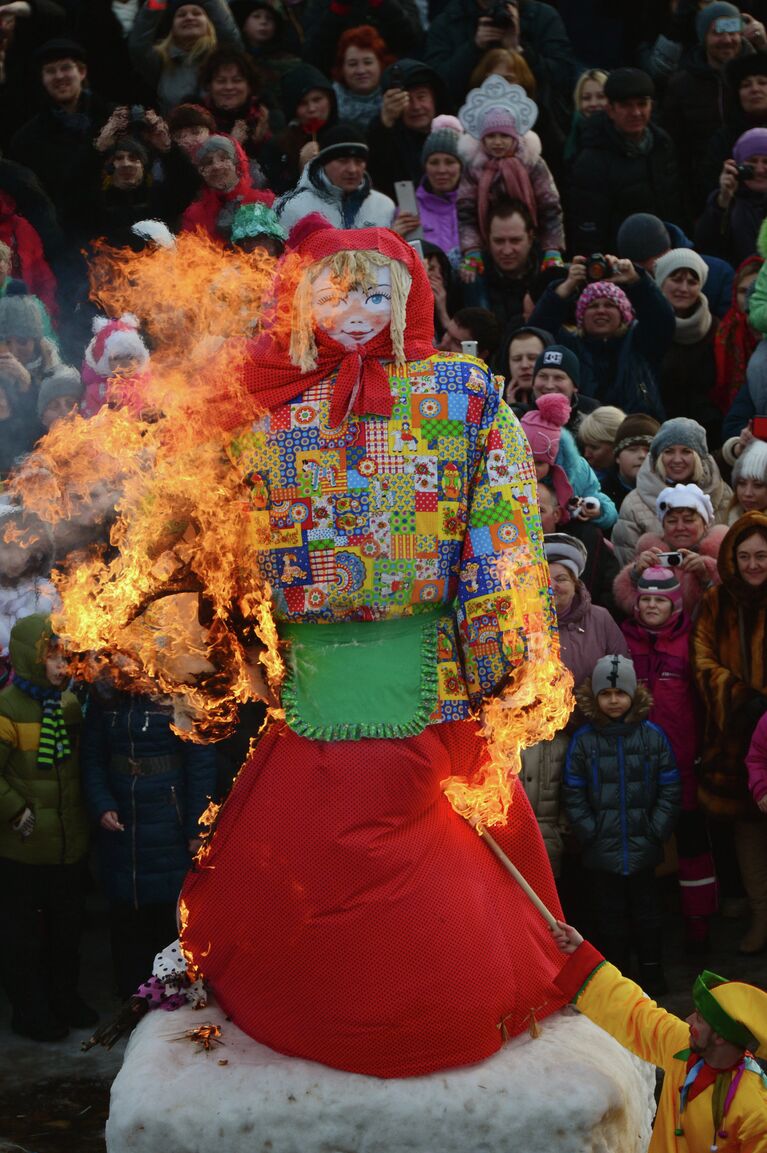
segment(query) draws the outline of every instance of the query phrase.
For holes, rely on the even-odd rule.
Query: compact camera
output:
[[[737,170],[738,180],[742,182],[748,180],[753,179],[756,173],[754,165],[746,163],[737,165]]]
[[[658,565],[662,567],[679,567],[683,562],[683,555],[677,551],[673,551],[660,553],[658,560]]]

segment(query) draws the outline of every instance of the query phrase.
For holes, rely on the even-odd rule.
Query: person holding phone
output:
[[[737,5],[718,1],[699,10],[695,22],[698,42],[684,59],[681,68],[669,78],[662,106],[662,119],[675,145],[682,179],[686,215],[691,220],[697,218],[704,207],[707,185],[707,152],[712,136],[722,127],[726,85],[727,66],[732,62],[767,50],[764,26],[753,18],[742,15]]]

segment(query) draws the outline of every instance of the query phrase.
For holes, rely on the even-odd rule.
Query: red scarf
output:
[[[393,403],[387,372],[382,362],[394,360],[389,326],[359,349],[347,349],[316,328],[317,367],[303,373],[290,362],[286,337],[266,336],[250,344],[243,374],[244,391],[253,401],[249,404],[233,394],[222,398],[219,419],[224,429],[231,429],[250,420],[257,411],[273,410],[300,395],[313,385],[337,372],[333,388],[329,420],[331,427],[339,427],[349,413],[391,416]],[[424,359],[433,354],[433,296],[423,263],[412,247],[391,230],[380,228],[345,230],[323,227],[303,239],[296,250],[310,265],[341,251],[374,251],[405,264],[413,279],[407,302],[404,348],[406,361]]]
[[[727,412],[739,390],[746,381],[746,370],[748,362],[760,338],[748,323],[748,313],[739,310],[737,302],[738,287],[745,273],[758,271],[763,262],[762,256],[752,255],[742,262],[736,271],[732,292],[732,305],[720,322],[714,338],[714,353],[716,368],[716,383],[710,397],[723,413]]]

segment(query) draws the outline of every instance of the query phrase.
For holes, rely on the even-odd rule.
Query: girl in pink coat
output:
[[[633,616],[620,626],[628,643],[638,680],[651,691],[653,702],[648,718],[661,728],[669,740],[682,781],[682,809],[676,831],[681,905],[688,951],[697,952],[704,949],[708,939],[710,915],[717,910],[718,898],[714,864],[703,817],[698,807],[696,770],[702,727],[700,709],[691,669],[690,652],[691,619],[683,607],[683,588],[674,571],[667,567],[651,566],[644,569],[635,584]]]

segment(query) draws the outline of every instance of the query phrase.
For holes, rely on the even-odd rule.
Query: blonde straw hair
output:
[[[412,281],[412,277],[402,262],[391,259],[374,250],[338,252],[311,265],[300,280],[293,302],[292,321],[289,351],[291,363],[304,372],[312,370],[317,365],[317,348],[314,333],[314,320],[312,302],[313,285],[323,271],[328,270],[342,292],[357,289],[369,290],[377,286],[376,268],[390,268],[392,290],[390,332],[394,360],[398,363],[405,362],[404,343],[407,299]]]
[[[183,61],[177,62],[171,54],[171,49],[177,46],[174,40],[172,30],[165,38],[153,46],[155,50],[162,60],[164,68],[173,68],[180,64],[184,65],[191,64],[201,65],[204,59],[217,45],[216,29],[206,13],[206,33],[198,39],[189,51],[184,53]]]

